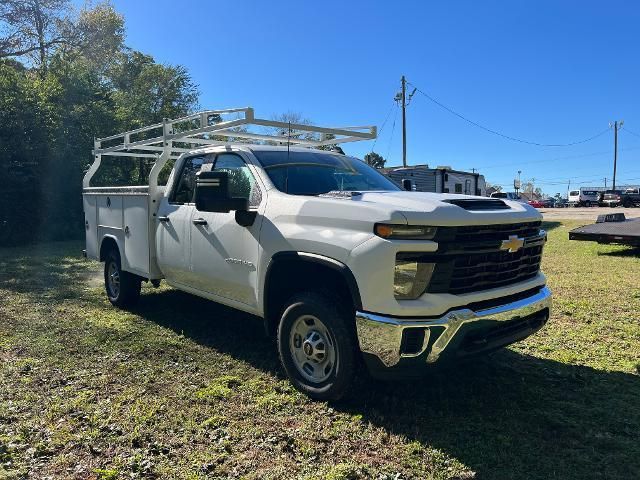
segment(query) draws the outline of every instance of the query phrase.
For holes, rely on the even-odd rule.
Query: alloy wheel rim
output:
[[[314,383],[320,383],[328,379],[335,369],[337,361],[337,353],[333,337],[328,329],[321,320],[312,315],[302,315],[294,321],[290,334],[290,350],[293,362],[297,370],[305,379]]]
[[[113,297],[117,297],[119,295],[120,285],[120,280],[119,271],[115,262],[110,262],[108,269],[107,275],[107,279],[108,285],[110,292]]]

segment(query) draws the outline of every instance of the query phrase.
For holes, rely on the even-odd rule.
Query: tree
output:
[[[382,156],[377,153],[372,151],[364,156],[364,161],[369,165],[375,168],[384,168],[386,161]]]
[[[41,74],[45,74],[50,59],[56,54],[81,56],[95,65],[106,65],[122,47],[124,35],[124,19],[107,3],[101,3],[92,8],[83,8],[77,13],[72,12],[69,0],[4,0],[0,5],[0,58],[26,56],[37,67]]]
[[[0,5],[0,31],[2,35],[0,39],[0,57],[11,57],[28,55],[41,67],[45,67],[49,51],[65,41],[65,32],[69,29],[68,22],[69,0],[4,0]]]
[[[92,160],[93,137],[104,137],[120,131],[159,122],[165,117],[175,118],[186,115],[196,107],[198,99],[197,87],[184,67],[158,64],[152,57],[123,47],[124,23],[122,17],[106,2],[73,14],[67,0],[3,0],[0,4],[0,145],[0,176],[8,186],[0,192],[0,245],[40,240],[71,238],[82,235],[83,216],[81,199],[82,177]],[[148,175],[147,161],[113,161],[113,157],[105,157],[93,184],[128,185],[147,181]],[[30,229],[23,228],[24,218],[30,218]]]
[[[198,89],[185,68],[181,66],[163,65],[156,63],[152,57],[137,51],[130,51],[122,54],[114,67],[108,73],[109,79],[115,90],[113,96],[116,104],[117,116],[123,129],[132,129],[159,122],[164,118],[177,118],[185,115],[197,107],[198,95]]]
[[[495,185],[489,182],[486,182],[486,187],[487,191],[492,188],[497,192],[501,192],[503,188],[501,185]]]
[[[303,130],[299,130],[292,127],[290,132],[288,128],[270,127],[268,130],[269,133],[296,139],[311,140],[321,140],[316,133]],[[307,126],[313,125],[311,121],[298,112],[289,111],[284,113],[272,116],[272,120],[283,123],[295,125],[295,124]]]
[[[47,148],[48,140],[46,131],[43,127],[43,117],[40,113],[37,90],[28,77],[25,69],[15,61],[0,60],[0,144],[0,176],[3,180],[3,187],[0,191],[0,245],[13,245],[33,239],[35,224],[25,229],[23,222],[26,217],[36,224],[40,216],[41,194],[39,164],[40,160],[47,157]]]

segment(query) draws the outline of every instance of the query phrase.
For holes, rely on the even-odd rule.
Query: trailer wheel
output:
[[[106,258],[104,269],[105,288],[109,301],[115,306],[122,308],[132,305],[139,299],[141,287],[141,279],[135,275],[129,272],[122,271],[120,256],[117,250],[111,250],[108,254]]]
[[[339,300],[330,298],[326,295],[310,292],[294,295],[288,302],[279,324],[277,338],[280,360],[288,376],[295,387],[312,398],[319,400],[338,400],[345,395],[355,376],[356,370],[356,341],[348,323],[350,319],[345,308],[341,308]]]

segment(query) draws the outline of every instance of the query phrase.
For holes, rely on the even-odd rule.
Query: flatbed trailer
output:
[[[640,247],[640,219],[625,219],[623,214],[616,214],[612,215],[602,216],[610,218],[598,219],[598,223],[575,228],[569,232],[569,240],[592,241],[602,244],[616,244],[636,247]]]

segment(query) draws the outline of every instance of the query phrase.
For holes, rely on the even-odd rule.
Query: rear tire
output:
[[[294,387],[317,401],[338,400],[346,394],[355,377],[357,344],[353,330],[348,324],[353,321],[346,309],[341,307],[340,300],[314,292],[305,292],[293,296],[288,302],[278,327],[277,338],[279,355],[283,367]]]
[[[141,279],[137,276],[129,272],[122,271],[120,256],[117,250],[111,250],[108,254],[106,258],[104,269],[105,288],[109,301],[115,306],[122,308],[133,305],[139,299],[141,288]]]

